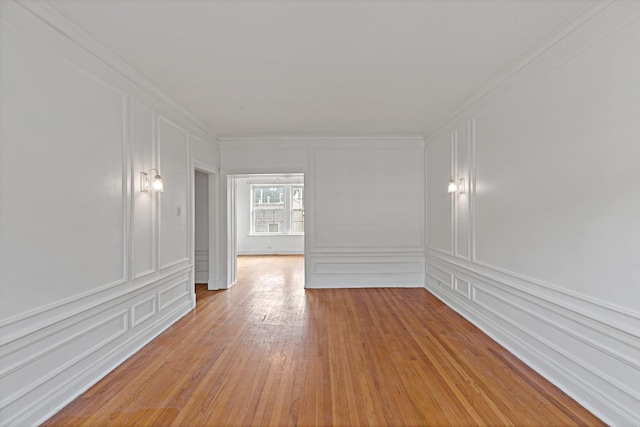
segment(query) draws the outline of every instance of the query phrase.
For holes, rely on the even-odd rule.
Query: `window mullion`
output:
[[[285,185],[285,201],[284,206],[285,228],[285,234],[290,235],[291,233],[291,185]]]

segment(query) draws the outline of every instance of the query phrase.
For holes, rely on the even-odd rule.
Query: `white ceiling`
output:
[[[490,80],[586,6],[591,0],[508,0],[356,1],[336,0],[314,1],[99,0],[50,0],[51,4],[83,30],[149,79],[187,109],[210,125],[218,136],[277,136],[425,135]]]

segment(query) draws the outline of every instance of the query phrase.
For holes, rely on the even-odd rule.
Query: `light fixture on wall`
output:
[[[163,182],[158,170],[156,169],[150,169],[149,173],[141,172],[141,192],[147,192],[150,190],[161,192],[163,192]]]
[[[453,176],[449,182],[448,185],[448,193],[454,193],[458,192],[460,194],[464,194],[465,192],[465,179],[463,178],[458,179],[457,176]]]

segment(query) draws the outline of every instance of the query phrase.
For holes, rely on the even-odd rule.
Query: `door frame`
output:
[[[192,191],[193,195],[192,209],[193,215],[192,222],[194,225],[192,231],[192,242],[191,249],[194,262],[194,271],[193,276],[195,279],[195,172],[205,173],[208,177],[208,265],[209,275],[207,283],[208,290],[216,290],[221,289],[220,271],[219,267],[218,232],[219,227],[218,200],[218,171],[205,163],[194,160],[192,168],[192,176],[194,183]]]

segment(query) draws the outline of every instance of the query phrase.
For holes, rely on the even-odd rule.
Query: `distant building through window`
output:
[[[299,184],[283,184],[281,185],[252,185],[251,190],[252,200],[251,211],[251,234],[304,234],[304,187]]]

